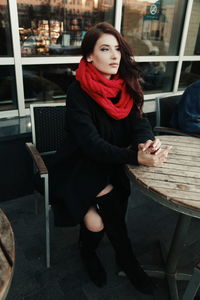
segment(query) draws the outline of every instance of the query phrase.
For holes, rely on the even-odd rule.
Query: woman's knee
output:
[[[103,230],[104,229],[104,225],[102,219],[94,207],[91,207],[88,211],[84,217],[84,222],[87,229],[93,232],[99,232]]]
[[[97,212],[95,208],[96,207],[91,207],[88,211],[84,217],[84,222],[87,229],[93,232],[99,232],[103,230],[104,229],[104,225],[101,217]],[[113,188],[113,185],[109,184],[95,197],[100,197],[105,195],[111,192]]]

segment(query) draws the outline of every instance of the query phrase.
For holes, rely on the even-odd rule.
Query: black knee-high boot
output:
[[[105,285],[107,281],[106,274],[106,272],[99,259],[95,251],[103,237],[104,233],[104,230],[103,230],[99,232],[93,232],[88,230],[84,224],[85,223],[81,223],[80,226],[80,235],[79,239],[80,251],[81,258],[84,264],[90,278],[94,283],[96,286],[101,287]]]
[[[131,282],[137,289],[143,293],[152,295],[155,287],[151,279],[144,271],[141,267],[134,254],[131,243],[128,237],[126,225],[125,220],[125,215],[124,204],[120,198],[117,190],[112,190],[109,194],[99,197],[98,201],[99,213],[101,216],[104,223],[104,228],[109,239],[116,253],[116,256],[118,263],[125,273]]]

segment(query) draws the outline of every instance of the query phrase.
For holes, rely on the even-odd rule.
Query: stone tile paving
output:
[[[53,225],[53,219],[51,215],[51,266],[49,270],[45,266],[44,219],[44,213],[42,200],[39,204],[39,211],[38,215],[35,214],[34,205],[34,200],[38,195],[28,195],[28,196],[0,203],[0,206],[7,215],[12,225],[14,231],[16,243],[16,257],[14,274],[10,290],[6,300],[103,300],[149,300],[153,299],[162,300],[168,300],[169,298],[165,280],[155,280],[158,285],[158,289],[154,297],[141,294],[130,284],[126,277],[120,277],[116,275],[116,268],[113,256],[113,251],[106,237],[103,240],[98,250],[102,261],[107,271],[108,278],[108,282],[106,286],[100,289],[93,285],[90,281],[81,262],[77,243],[79,231],[79,227],[69,228],[55,228]],[[129,232],[136,254],[142,264],[161,264],[161,260],[157,241],[161,240],[167,245],[173,231],[177,217],[177,214],[147,198],[135,191],[130,199],[127,220]],[[188,250],[184,252],[184,256],[181,260],[185,266],[190,265],[194,265],[200,258],[200,243],[197,237],[200,230],[200,221],[193,219],[191,226],[189,236]],[[179,283],[179,290],[181,296],[185,287],[185,283]],[[196,299],[200,299],[197,295]]]

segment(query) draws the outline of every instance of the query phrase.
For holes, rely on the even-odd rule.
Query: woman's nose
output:
[[[111,53],[111,57],[115,59],[118,57],[118,52],[115,50],[114,49]]]

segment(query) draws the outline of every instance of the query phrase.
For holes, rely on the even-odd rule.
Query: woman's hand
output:
[[[147,151],[152,154],[155,154],[157,150],[158,151],[160,149],[161,145],[161,141],[157,138],[156,139],[152,141],[153,140],[149,140],[144,143],[140,143],[138,146],[138,150]]]
[[[172,147],[170,146],[166,146],[166,147],[162,149],[160,148],[153,152],[149,152],[149,146],[146,151],[142,150],[139,150],[138,153],[138,162],[140,165],[149,166],[162,166],[163,164],[166,160],[169,152]],[[145,145],[147,143],[146,141]]]

